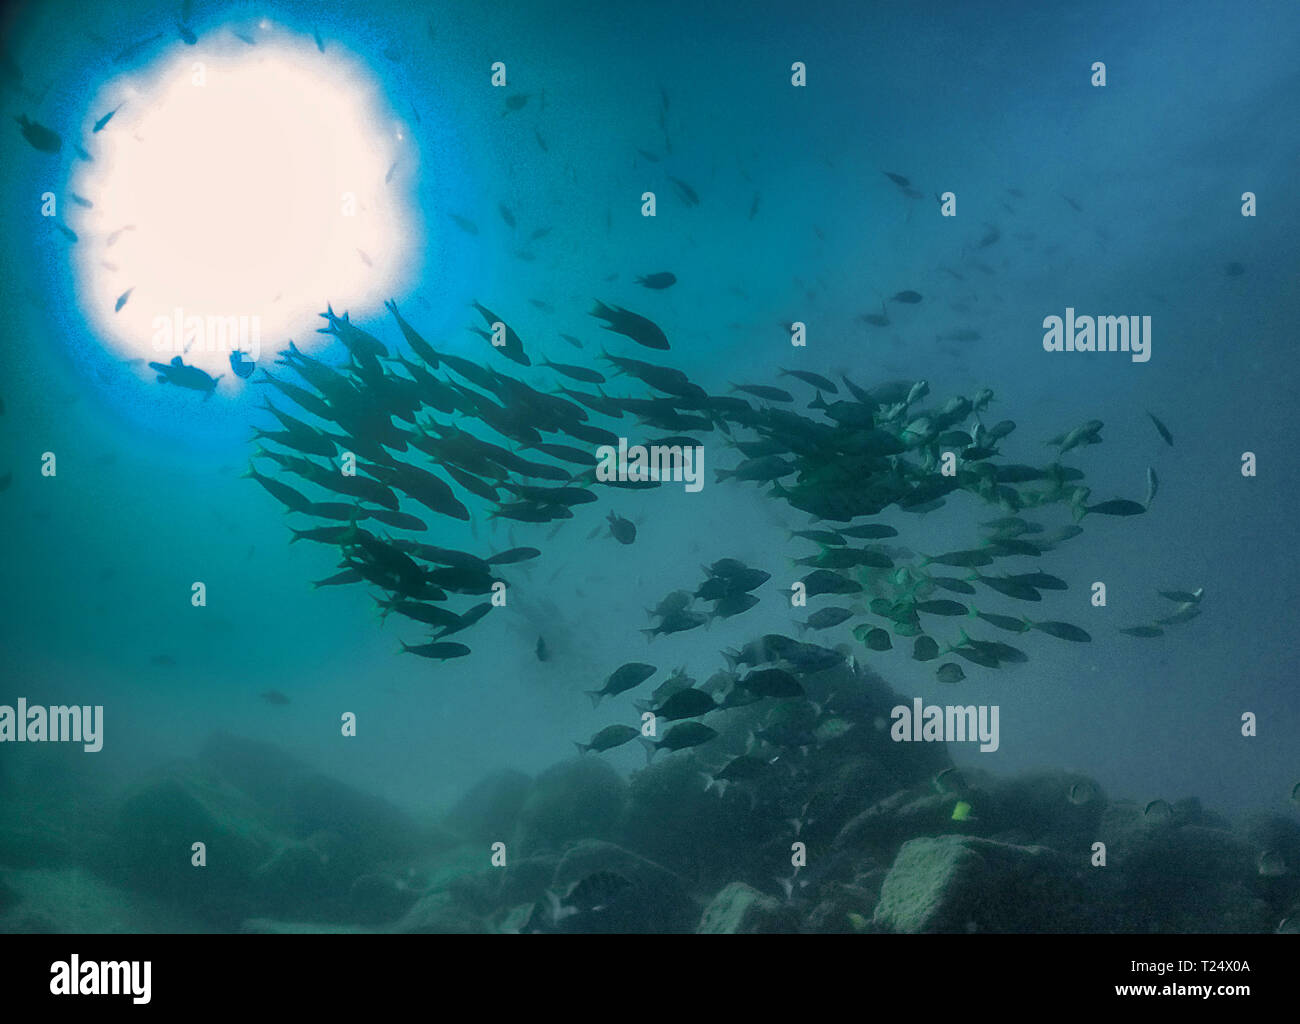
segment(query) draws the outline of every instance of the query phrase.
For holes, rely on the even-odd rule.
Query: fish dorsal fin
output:
[[[179,366],[183,365],[182,356],[175,356],[170,360],[170,365],[175,366]]]

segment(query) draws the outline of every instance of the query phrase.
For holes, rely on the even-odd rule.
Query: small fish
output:
[[[287,696],[280,692],[275,690],[270,690],[260,694],[261,698],[269,704],[280,706],[289,704],[290,700]]]
[[[1144,504],[1148,509],[1157,492],[1159,484],[1158,478],[1153,467],[1147,466],[1147,483],[1148,485],[1147,496]]]
[[[1187,603],[1194,604],[1200,601],[1204,593],[1203,587],[1191,592],[1178,590],[1168,591],[1158,591],[1158,595],[1176,603],[1183,604]]]
[[[529,241],[534,241],[539,240],[547,236],[552,231],[552,227],[539,227],[532,232],[529,237]]]
[[[114,108],[97,120],[92,129],[92,134],[98,133],[106,126],[123,104],[119,104],[119,106]]]
[[[689,206],[698,206],[700,202],[699,196],[689,184],[675,176],[669,175],[668,177],[674,186],[682,200]]]
[[[256,367],[255,361],[243,359],[249,354],[235,348],[229,355],[229,361],[232,371],[242,379],[250,379]]]
[[[549,152],[549,147],[546,141],[539,131],[535,127],[534,132],[536,141],[540,149],[544,152]]]
[[[550,652],[543,636],[539,636],[536,643],[535,650],[535,654],[538,661],[545,662],[550,659]]]
[[[149,46],[164,38],[161,32],[155,35],[130,45],[116,55],[111,61],[115,64],[120,64],[130,59]]]
[[[371,258],[363,251],[357,248],[357,253],[364,264],[370,267],[374,267]]]
[[[920,635],[916,637],[912,656],[914,660],[924,662],[934,660],[939,654],[939,647],[937,642],[931,637],[924,635]]]
[[[585,691],[592,699],[593,707],[597,707],[603,697],[616,695],[636,687],[655,674],[659,670],[654,666],[643,663],[627,663],[615,670],[606,680],[602,689]]]
[[[635,282],[649,289],[662,290],[672,286],[678,280],[672,272],[658,272],[648,275],[638,277]]]
[[[1174,442],[1171,433],[1163,422],[1148,410],[1147,414],[1155,426],[1158,432],[1167,445],[1173,446]]]
[[[1091,638],[1089,634],[1080,628],[1067,623],[1055,621],[1032,622],[1033,627],[1060,639],[1068,640],[1074,642],[1090,642]]]
[[[1082,208],[1075,200],[1070,197],[1058,192],[1062,199],[1077,212],[1083,212]]]
[[[474,222],[466,218],[453,213],[449,215],[458,227],[467,234],[475,235],[479,235],[479,228]]]
[[[881,172],[888,178],[898,186],[903,189],[907,189],[911,187],[910,181],[906,177],[890,172]]]
[[[631,521],[619,516],[615,512],[610,511],[607,518],[610,533],[620,544],[629,545],[635,541],[637,533],[635,525]]]
[[[325,45],[317,28],[313,26],[313,38],[319,52],[323,54],[325,51]]]
[[[782,369],[777,376],[792,376],[818,389],[833,394],[838,394],[837,386],[827,378],[821,375],[810,371],[792,370]]]
[[[936,677],[940,682],[949,683],[956,683],[966,679],[965,674],[960,665],[954,662],[949,662],[940,666],[936,672]]]
[[[177,28],[178,34],[182,41],[187,45],[196,45],[198,40],[196,33],[182,22],[177,22]]]
[[[77,243],[78,237],[72,230],[62,223],[58,221],[53,221],[53,226],[63,234],[70,242]]]
[[[908,304],[916,304],[921,302],[922,298],[921,294],[913,290],[903,290],[891,297],[893,301]]]
[[[133,287],[129,288],[118,297],[115,304],[115,312],[120,312],[127,302],[134,289]]]
[[[661,749],[676,751],[701,745],[710,741],[718,735],[716,731],[701,723],[687,721],[674,726],[666,733],[663,739],[657,742],[641,737],[641,741],[646,750],[647,764],[651,761],[655,753]]]
[[[748,215],[748,220],[753,220],[759,209],[761,195],[755,192]]]
[[[498,210],[503,220],[512,231],[516,228],[516,220],[511,210],[503,203],[498,203]]]
[[[93,202],[75,193],[69,192],[68,195],[72,201],[85,208],[93,208]]]

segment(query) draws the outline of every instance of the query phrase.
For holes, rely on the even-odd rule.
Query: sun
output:
[[[304,351],[323,343],[317,315],[330,303],[336,310],[377,308],[410,277],[420,232],[409,191],[416,176],[416,150],[361,66],[336,52],[321,54],[309,39],[261,40],[255,48],[217,33],[217,39],[167,53],[151,68],[107,82],[87,115],[91,161],[79,161],[68,188],[78,204],[77,287],[89,321],[109,347],[147,373],[146,362],[171,363],[176,357],[214,377],[225,374],[220,391],[235,385],[293,338]]]

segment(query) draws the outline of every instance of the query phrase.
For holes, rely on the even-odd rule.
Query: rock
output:
[[[483,933],[490,930],[484,921],[465,908],[450,894],[444,891],[424,894],[393,927],[393,931],[401,933],[434,934],[462,934]]]
[[[696,931],[701,934],[767,934],[795,932],[799,931],[797,917],[777,899],[766,895],[742,882],[733,882],[722,889],[705,910]]]
[[[490,843],[498,841],[508,842],[514,834],[518,819],[533,786],[533,778],[521,772],[509,770],[488,776],[470,789],[445,816],[443,823],[447,828],[466,839]]]
[[[159,779],[135,788],[121,803],[112,835],[103,855],[110,859],[100,867],[111,881],[164,900],[175,902],[221,928],[233,928],[252,911],[256,870],[275,854],[280,844],[255,806],[242,794],[227,785],[202,777],[190,766],[178,766]],[[192,866],[192,843],[206,844],[206,867]]]
[[[297,781],[289,790],[287,807],[292,834],[301,838],[323,830],[339,836],[352,855],[367,864],[410,857],[426,849],[435,839],[421,829],[402,811],[382,798],[361,792],[333,778],[313,773]]]
[[[421,892],[411,888],[404,879],[387,874],[374,873],[360,876],[353,881],[349,889],[346,920],[365,925],[377,926],[395,922],[404,916],[421,897]]]
[[[880,882],[876,881],[874,886],[867,888],[845,883],[832,883],[819,891],[820,901],[808,915],[801,930],[806,932],[848,934],[863,931],[866,923],[871,921],[878,898]],[[879,872],[882,878],[885,872]]]
[[[600,757],[587,755],[554,765],[538,777],[520,813],[512,853],[525,856],[545,851],[559,851],[567,842],[588,838],[609,838],[616,835],[623,818],[627,796],[627,784],[614,768]]]
[[[210,927],[145,895],[127,891],[103,881],[81,867],[62,867],[49,869],[6,871],[0,887],[10,893],[7,909],[0,898],[0,934],[65,934],[74,935],[107,934],[184,934],[211,931]]]
[[[667,757],[663,756],[633,775],[629,785],[629,810],[617,842],[679,873],[692,872],[699,882],[719,886],[746,873],[742,865],[756,859],[759,844],[770,832],[770,824],[753,808],[751,798],[739,787],[730,787],[722,796],[705,790],[704,766],[692,752],[679,752]],[[700,857],[703,849],[710,850],[708,857]]]
[[[883,883],[873,921],[892,932],[916,933],[959,932],[1024,932],[1039,933],[1095,930],[1097,923],[1089,912],[1084,885],[1072,876],[1064,859],[1045,847],[1021,847],[973,837],[943,836],[906,841]]]
[[[858,851],[864,849],[878,853],[893,852],[905,839],[948,833],[965,833],[973,827],[972,823],[954,821],[951,817],[959,797],[949,794],[939,794],[913,789],[898,792],[874,805],[849,821],[835,838],[833,846],[836,850]]]
[[[328,856],[308,842],[289,841],[254,871],[255,901],[257,908],[272,915],[304,920],[327,919],[331,916],[328,905],[337,898],[337,892],[348,882],[332,873]]]
[[[550,890],[563,898],[575,884],[606,871],[630,882],[633,888],[610,912],[567,919],[563,922],[563,931],[671,933],[691,931],[698,919],[699,909],[679,877],[659,864],[607,842],[588,839],[577,844],[566,852],[557,866]]]

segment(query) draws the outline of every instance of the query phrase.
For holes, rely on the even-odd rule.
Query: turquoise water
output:
[[[903,698],[999,706],[999,749],[948,744],[955,765],[1001,776],[1042,769],[1076,771],[1137,804],[1194,796],[1232,822],[1256,810],[1294,817],[1297,729],[1292,429],[1296,268],[1294,6],[1262,3],[1244,14],[1224,4],[997,5],[593,5],[454,5],[430,14],[401,6],[197,5],[191,22],[200,37],[264,14],[309,41],[312,27],[371,71],[392,111],[420,111],[410,130],[419,172],[399,181],[420,213],[423,249],[397,304],[430,343],[548,391],[566,380],[486,351],[472,300],[501,313],[532,356],[597,368],[600,349],[676,367],[714,396],[736,383],[787,387],[801,415],[815,391],[778,371],[797,368],[859,383],[927,380],[917,411],[990,387],[996,396],[982,422],[1015,421],[998,459],[1042,467],[1056,456],[1046,439],[1097,418],[1103,442],[1060,457],[1085,472],[1092,500],[1143,499],[1151,466],[1160,491],[1142,516],[1085,516],[1083,534],[1042,557],[998,564],[999,571],[1047,571],[1069,582],[1031,613],[1086,628],[1091,643],[982,631],[1025,650],[1028,663],[966,668],[956,688],[910,657],[910,638],[872,652],[851,631],[872,617],[861,599],[819,598],[792,610],[788,589],[817,547],[786,532],[825,527],[753,483],[713,480],[741,460],[717,428],[702,434],[707,482],[701,492],[603,490],[558,527],[488,518],[489,504],[458,489],[468,523],[401,503],[429,523],[420,541],[483,555],[527,544],[542,556],[503,570],[509,601],[457,637],[473,654],[442,664],[399,652],[429,638],[419,623],[377,616],[373,586],[310,587],[338,570],[338,548],[287,540],[307,524],[247,478],[251,427],[275,425],[257,406],[268,390],[226,376],[209,399],[165,385],[104,349],[65,240],[39,218],[39,194],[64,189],[92,93],[123,68],[108,57],[156,30],[167,35],[138,56],[141,68],[185,45],[146,4],[99,10],[54,3],[14,7],[5,46],[24,76],[4,92],[4,340],[0,352],[0,471],[14,474],[0,500],[3,703],[103,705],[103,751],[50,744],[0,747],[12,829],[58,820],[79,851],[110,826],[120,794],[223,733],[265,742],[423,822],[437,820],[483,777],[507,768],[536,775],[610,723],[641,724],[634,705],[680,665],[701,682],[725,665],[720,653],[771,632],[844,648]],[[772,573],[751,611],[647,643],[647,609],[725,556]],[[961,490],[924,515],[889,507],[870,519],[898,529],[899,564],[980,544],[979,523],[1008,513]],[[1066,311],[1152,317],[1152,356],[1044,352],[1042,320]],[[642,312],[665,330],[672,350],[658,353],[599,328],[593,299]],[[1173,610],[1156,591],[1205,589],[1197,617],[1148,640],[1118,633]],[[586,696],[623,662],[657,667],[653,683],[593,707]],[[349,309],[352,321],[411,358],[393,319],[381,307]],[[65,136],[61,154],[38,153],[11,124],[23,112]],[[820,605],[857,602],[854,619],[803,635],[794,624]],[[637,524],[636,543],[621,545],[602,527],[611,510]],[[646,762],[635,742],[602,756],[624,775]],[[980,610],[1024,615],[1017,602],[980,591]],[[604,370],[611,394],[646,397],[646,387]],[[888,327],[858,319],[907,289],[923,300],[886,302]],[[1053,505],[1040,518],[1050,530],[1073,521],[1068,504]],[[678,283],[654,292],[634,278],[665,269]],[[809,345],[792,349],[783,323],[807,322]],[[948,643],[970,621],[925,620]],[[510,88],[488,87],[495,59],[509,62]],[[958,217],[939,217],[934,193],[956,193]],[[699,205],[684,203],[668,176],[690,183]],[[791,62],[807,63],[807,87],[791,87]],[[640,216],[644,190],[657,192],[658,216]],[[1145,411],[1167,423],[1176,443],[1163,443]],[[1107,63],[1107,86],[1088,84],[1095,60]],[[1245,191],[1258,195],[1258,217],[1240,216]],[[503,117],[503,93],[533,98]],[[193,582],[206,584],[207,607],[191,606]],[[1258,475],[1242,476],[1242,453],[1257,454]],[[57,454],[57,476],[41,475],[44,452]],[[342,366],[348,352],[337,343],[321,357]],[[1258,735],[1242,737],[1244,713],[1257,716]],[[1105,607],[1089,602],[1095,581],[1106,585]],[[343,714],[356,715],[356,736],[341,735]]]

